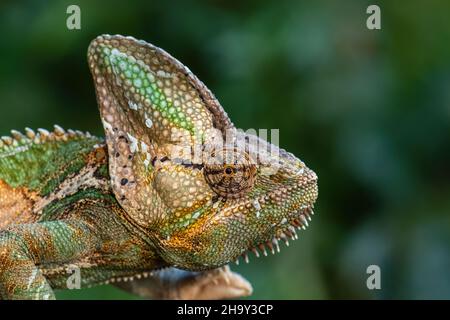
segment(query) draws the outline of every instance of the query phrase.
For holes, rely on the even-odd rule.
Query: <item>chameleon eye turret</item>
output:
[[[203,168],[205,180],[216,194],[227,199],[237,199],[245,195],[253,188],[256,177],[256,163],[251,159],[249,154],[235,149],[223,149],[221,150],[215,151],[207,161]]]

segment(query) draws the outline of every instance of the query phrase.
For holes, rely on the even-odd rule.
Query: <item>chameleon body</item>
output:
[[[248,294],[251,289],[246,281],[224,266],[242,256],[247,261],[247,252],[252,251],[256,254],[279,250],[278,241],[296,237],[295,228],[303,228],[308,224],[317,195],[317,175],[296,157],[257,137],[238,131],[211,92],[181,63],[161,49],[130,37],[102,35],[93,40],[88,48],[88,62],[94,81],[101,118],[105,131],[105,139],[77,131],[66,131],[56,125],[53,131],[25,129],[24,134],[16,131],[0,140],[0,297],[6,299],[53,299],[53,289],[67,288],[67,269],[74,266],[81,270],[81,287],[132,279],[137,281],[120,287],[151,297],[193,298],[230,297]],[[204,290],[216,292],[209,297]]]

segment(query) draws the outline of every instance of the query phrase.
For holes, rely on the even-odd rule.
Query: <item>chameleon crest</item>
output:
[[[133,286],[121,286],[127,290],[151,297],[206,298],[198,293],[200,288],[212,288],[210,298],[230,297],[249,294],[251,287],[247,282],[224,266],[242,256],[248,262],[248,250],[255,253],[279,250],[278,241],[297,238],[296,230],[307,227],[318,194],[316,174],[295,156],[256,136],[237,130],[213,94],[190,70],[162,49],[130,37],[103,35],[93,40],[88,49],[88,62],[93,77],[101,119],[105,132],[105,139],[56,127],[54,132],[27,130],[25,136],[13,130],[13,137],[2,137],[0,148],[0,298],[54,298],[52,288],[64,287],[67,267],[72,265],[83,270],[82,286],[136,279]],[[24,162],[30,170],[20,167]],[[171,281],[165,281],[168,273]]]

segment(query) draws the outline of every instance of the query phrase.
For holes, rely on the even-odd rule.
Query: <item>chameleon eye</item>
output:
[[[224,170],[224,173],[227,175],[231,175],[233,172],[233,170],[231,166],[226,166]]]
[[[220,196],[231,199],[242,197],[247,192],[251,190],[254,184],[256,176],[256,165],[250,158],[248,154],[234,150],[224,150],[219,156],[212,154],[212,161],[204,165],[204,169],[203,171],[206,181],[214,192]],[[225,158],[229,161],[224,161]]]

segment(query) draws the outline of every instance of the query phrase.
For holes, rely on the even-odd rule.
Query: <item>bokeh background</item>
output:
[[[23,1],[1,0],[0,8],[0,135],[8,134],[10,129],[50,127],[54,124],[102,134],[93,87],[86,61],[86,49],[91,39],[102,33],[131,35],[162,47],[187,65],[216,95],[236,125],[241,128],[280,128],[280,145],[303,159],[319,176],[319,198],[311,227],[289,247],[284,247],[278,255],[252,260],[250,264],[232,267],[254,283],[254,298],[292,299],[395,298],[450,298],[450,3],[446,1],[225,1]],[[110,286],[84,290],[60,291],[58,298],[83,299],[137,298]],[[82,29],[71,31],[66,28],[66,7],[77,3],[81,8]],[[366,29],[366,7],[377,3],[381,8],[382,30]],[[366,267],[372,264],[380,265],[382,289],[371,291],[366,288]]]

